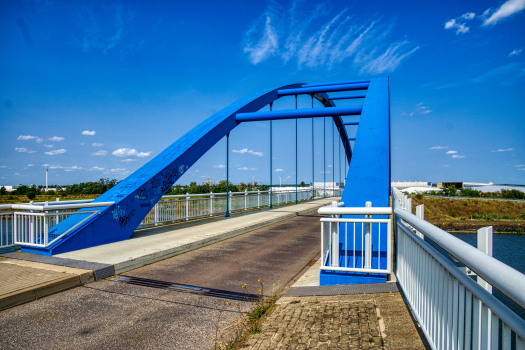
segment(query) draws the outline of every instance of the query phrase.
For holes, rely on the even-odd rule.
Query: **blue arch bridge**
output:
[[[387,76],[365,80],[312,84],[292,84],[266,89],[235,102],[198,125],[141,168],[98,198],[88,203],[48,203],[44,205],[12,205],[14,209],[27,210],[14,213],[13,243],[23,245],[22,252],[46,255],[53,255],[129,239],[135,230],[145,222],[162,222],[174,208],[158,209],[161,198],[180,177],[215,144],[226,137],[227,148],[230,132],[242,123],[270,121],[270,146],[272,141],[272,120],[295,119],[304,118],[312,118],[312,143],[314,138],[313,118],[333,119],[331,125],[340,142],[346,164],[345,185],[340,202],[319,209],[319,213],[325,215],[321,220],[321,252],[320,285],[330,285],[397,282],[431,347],[435,349],[525,349],[525,322],[519,314],[525,307],[525,276],[492,257],[492,228],[480,229],[478,250],[425,221],[423,208],[419,206],[413,216],[411,200],[396,189],[390,189],[390,140],[389,82]],[[204,211],[195,212],[187,206],[183,209],[185,218],[222,212],[228,217],[230,210],[238,209],[238,198],[243,198],[245,208],[256,199],[254,206],[272,206],[281,202],[305,200],[316,196],[313,186],[307,193],[297,187],[289,193],[274,192],[272,188],[267,193],[245,194],[241,197],[227,192],[207,197]],[[295,98],[296,109],[272,111],[273,102],[282,98]],[[297,109],[298,95],[312,96],[312,108]],[[494,288],[513,301],[515,307],[505,305],[492,294]],[[337,107],[336,102],[356,99],[363,103]],[[350,138],[346,130],[357,126],[356,137]],[[345,116],[359,116],[359,122],[345,122]],[[313,108],[314,98],[322,104],[322,108]],[[259,111],[269,105],[270,111]]]

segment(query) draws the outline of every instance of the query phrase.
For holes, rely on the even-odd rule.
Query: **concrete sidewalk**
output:
[[[115,273],[121,273],[208,245],[272,224],[312,211],[333,201],[339,201],[339,197],[328,198],[275,208],[270,210],[266,209],[241,213],[235,213],[229,218],[216,216],[187,222],[164,225],[154,228],[137,230],[129,240],[118,242],[56,255],[56,257],[114,265]]]

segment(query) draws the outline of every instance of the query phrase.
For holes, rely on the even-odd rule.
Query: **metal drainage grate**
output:
[[[168,282],[129,276],[122,276],[120,275],[108,280],[112,281],[134,285],[149,287],[187,293],[204,295],[219,298],[241,301],[246,301],[251,302],[255,301],[259,298],[258,295],[252,294],[246,294],[210,288],[206,288],[195,286],[179,284]]]

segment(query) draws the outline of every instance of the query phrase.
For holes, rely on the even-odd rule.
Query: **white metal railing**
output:
[[[525,349],[525,321],[491,294],[492,287],[496,288],[521,307],[525,309],[525,275],[431,224],[403,209],[403,207],[409,208],[409,204],[398,189],[393,189],[394,218],[396,235],[396,276],[407,300],[430,345],[434,349]],[[431,246],[423,237],[431,240],[479,276],[477,283],[462,270]]]
[[[320,188],[316,187],[315,189],[314,187],[314,196],[317,197],[329,197],[342,196],[343,190],[344,189],[333,189],[329,188],[323,189],[325,188]]]
[[[230,192],[228,196],[224,193],[217,193],[190,195],[173,195],[163,196],[161,201],[156,204],[140,224],[140,226],[152,225],[156,225],[167,222],[188,219],[196,217],[209,216],[226,212],[226,200],[228,199],[229,211],[247,210],[253,208],[265,207],[270,205],[270,191],[245,191],[243,192]],[[296,201],[296,190],[282,191],[272,190],[272,205],[279,205]],[[311,199],[311,188],[303,188],[297,190],[297,201],[303,201]]]
[[[372,208],[371,203],[367,201],[367,207],[361,208],[342,207],[343,203],[332,202],[332,206],[321,207],[317,212],[322,215],[332,215],[321,219],[321,270],[390,274],[392,270],[391,265],[392,252],[391,241],[391,219],[373,219],[371,215],[390,215],[392,212],[391,208]],[[341,218],[341,215],[365,215],[365,218]],[[383,245],[380,239],[383,235]],[[375,236],[376,242],[372,241]]]
[[[14,241],[13,232],[13,212],[4,212],[0,214],[0,248],[5,248],[10,247],[15,245]]]

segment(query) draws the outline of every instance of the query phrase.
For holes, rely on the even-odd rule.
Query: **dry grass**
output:
[[[480,215],[489,214],[497,214],[501,216],[505,215],[514,218],[512,221],[519,220],[525,220],[525,202],[502,201],[494,200],[468,199],[454,199],[434,198],[424,197],[419,199],[412,195],[413,211],[415,215],[415,207],[423,203],[425,207],[425,220],[469,220],[471,215],[476,214]],[[498,219],[498,221],[505,221],[505,219]]]

